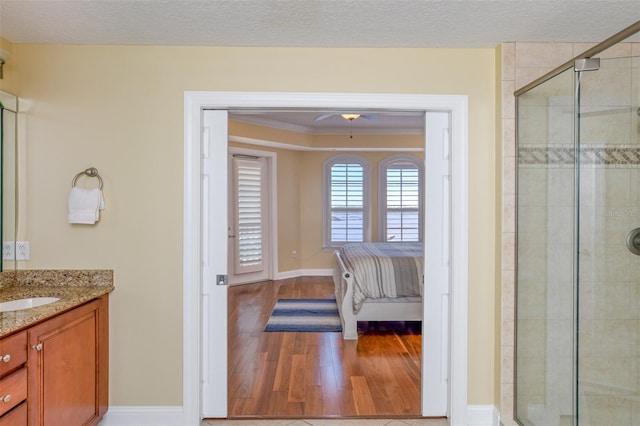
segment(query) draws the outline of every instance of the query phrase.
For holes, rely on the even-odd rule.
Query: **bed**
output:
[[[357,340],[357,321],[422,321],[422,303],[424,243],[348,243],[334,253],[337,260],[333,275],[336,299],[343,329],[343,339],[348,340]]]

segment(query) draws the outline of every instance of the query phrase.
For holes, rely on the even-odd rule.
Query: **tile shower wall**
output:
[[[571,320],[563,306],[570,306],[572,295],[566,283],[572,281],[564,265],[572,260],[564,258],[567,233],[559,232],[573,226],[568,221],[573,208],[565,202],[572,199],[573,171],[565,166],[574,160],[564,132],[544,129],[554,150],[542,143],[528,147],[523,153],[522,164],[530,186],[519,189],[534,212],[520,230],[526,234],[539,231],[554,236],[555,255],[547,254],[548,260],[540,254],[548,249],[531,245],[528,249],[539,264],[535,271],[524,272],[532,281],[519,296],[535,303],[538,309],[530,310],[524,320],[529,328],[545,328],[538,341],[524,342],[531,347],[528,386],[535,417],[535,403],[542,404],[545,391],[542,378],[553,377],[553,371],[545,371],[542,362],[543,351],[557,353],[557,362],[553,368],[564,371],[569,358],[564,346],[554,348],[554,329],[566,334]],[[636,363],[640,349],[638,311],[640,267],[628,267],[629,257],[615,248],[602,255],[596,253],[598,261],[591,266],[592,281],[585,276],[583,307],[586,322],[609,311],[619,312],[620,317],[594,327],[593,340],[586,336],[584,344],[593,346],[594,356],[582,360],[587,373],[583,380],[602,383],[604,373],[615,361],[619,377],[610,379],[634,393],[636,398],[613,402],[611,398],[585,389],[583,405],[590,407],[591,424],[596,424],[620,405],[636,404],[634,410],[624,412],[637,416],[628,420],[640,425],[637,405],[639,368]],[[582,43],[505,43],[501,46],[502,80],[502,203],[501,360],[500,406],[502,424],[514,425],[514,380],[515,242],[515,204],[515,106],[514,91],[594,45]],[[594,192],[609,201],[583,222],[583,227],[599,218],[604,239],[616,239],[640,221],[640,194],[637,144],[640,124],[629,122],[617,115],[613,131],[601,131],[599,125],[590,129],[587,122],[582,132],[590,135],[584,142],[594,145],[585,152],[583,160],[591,163],[592,168],[585,173],[583,184],[593,186]],[[599,55],[603,57],[640,56],[640,43],[622,43]],[[632,94],[636,106],[640,105],[639,64],[635,58]],[[556,211],[550,214],[542,208],[541,197],[555,196]],[[595,331],[606,332],[608,340],[604,350],[595,338]],[[613,295],[613,303],[597,307],[594,301]],[[612,361],[603,361],[608,350],[620,355]],[[560,111],[568,100],[557,97],[555,105]],[[557,411],[561,413],[570,401],[557,401]],[[554,285],[542,285],[540,277],[554,281]],[[555,327],[544,325],[541,318],[556,322]],[[608,269],[619,272],[602,272],[608,261]],[[557,382],[567,380],[560,372]],[[599,238],[597,232],[589,238]]]

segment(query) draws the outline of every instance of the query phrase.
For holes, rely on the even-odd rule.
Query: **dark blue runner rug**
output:
[[[335,299],[279,299],[275,306],[264,331],[323,332],[341,332],[342,330],[338,309]]]

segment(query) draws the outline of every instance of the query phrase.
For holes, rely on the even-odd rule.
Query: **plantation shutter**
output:
[[[361,164],[353,163],[339,163],[331,166],[330,175],[331,230],[330,234],[332,243],[359,242],[364,241],[364,169]]]
[[[233,165],[236,188],[235,186],[236,230],[235,229],[236,244],[235,269],[236,274],[260,271],[264,269],[264,243],[263,239],[264,227],[263,219],[264,199],[263,177],[264,165],[262,158],[255,158],[233,157]]]
[[[398,162],[391,165],[386,169],[386,241],[418,242],[420,238],[420,175],[419,170],[414,164]]]

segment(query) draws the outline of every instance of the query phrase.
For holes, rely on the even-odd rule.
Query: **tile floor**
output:
[[[255,425],[262,426],[448,426],[447,419],[365,419],[358,419],[273,419],[265,420],[259,419],[227,420],[211,419],[202,421],[201,426],[251,426]]]

